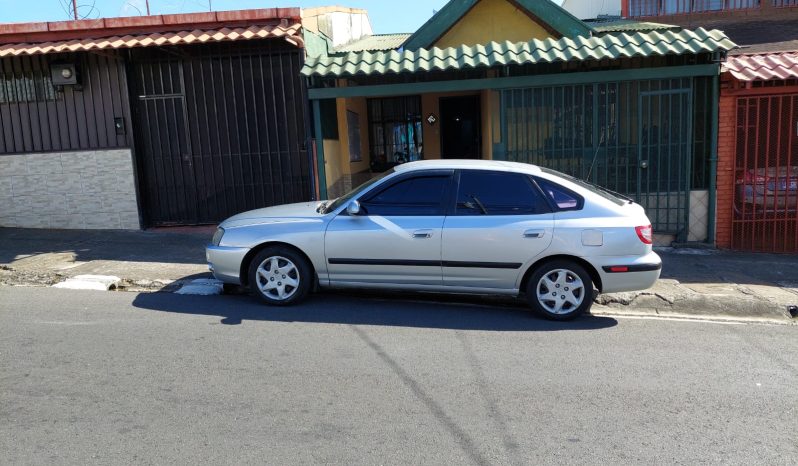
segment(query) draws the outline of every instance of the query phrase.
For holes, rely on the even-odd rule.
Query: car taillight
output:
[[[745,184],[765,184],[769,179],[765,176],[760,175],[756,175],[750,171],[745,172]]]
[[[645,244],[652,244],[652,228],[651,224],[646,226],[638,226],[634,228],[640,240]]]

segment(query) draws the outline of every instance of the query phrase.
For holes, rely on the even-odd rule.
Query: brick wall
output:
[[[127,149],[93,151],[0,155],[0,227],[52,228],[57,229],[140,229],[131,150]]]
[[[720,248],[731,248],[732,222],[734,195],[734,179],[736,143],[736,97],[721,94],[719,106],[718,162],[717,167],[717,195],[716,226],[716,246]]]

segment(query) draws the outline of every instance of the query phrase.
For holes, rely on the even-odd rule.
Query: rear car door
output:
[[[454,170],[435,170],[411,173],[397,177],[367,192],[358,199],[361,205],[361,215],[349,215],[345,209],[330,222],[325,237],[325,251],[331,285],[352,283],[392,285],[427,285],[438,286],[442,285],[441,256],[441,234],[444,218],[445,201],[448,197]]]
[[[531,177],[522,173],[479,170],[461,170],[456,174],[454,207],[444,221],[442,248],[443,282],[445,286],[513,290],[523,265],[547,249],[552,240],[554,217],[549,204]]]

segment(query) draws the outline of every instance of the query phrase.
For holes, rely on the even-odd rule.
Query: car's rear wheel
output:
[[[590,276],[580,264],[566,260],[556,260],[541,265],[530,277],[527,283],[526,293],[529,304],[535,312],[549,319],[561,321],[574,319],[588,310],[592,306],[593,286]]]
[[[285,306],[295,304],[303,300],[311,290],[313,273],[307,259],[292,249],[280,246],[266,247],[256,255],[249,267],[249,281],[251,290],[256,296],[269,305]]]

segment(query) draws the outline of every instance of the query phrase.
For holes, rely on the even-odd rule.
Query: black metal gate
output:
[[[140,188],[148,226],[216,223],[238,212],[266,206],[310,200],[311,194],[311,175],[306,145],[306,117],[305,90],[299,76],[302,56],[299,50],[281,42],[268,40],[234,44],[172,47],[173,53],[145,49],[132,51],[131,86],[135,102],[136,144]]]
[[[494,151],[495,158],[531,163],[549,167],[628,195],[644,206],[656,232],[676,235],[683,240],[688,236],[688,204],[693,156],[693,129],[692,80],[681,79],[601,83],[501,90],[500,136],[502,143]]]
[[[690,90],[681,89],[656,92],[645,92],[640,94],[640,138],[638,164],[638,187],[637,200],[644,207],[657,232],[667,234],[682,235],[681,241],[686,239],[686,230],[689,217],[689,188],[691,157],[691,119]]]

